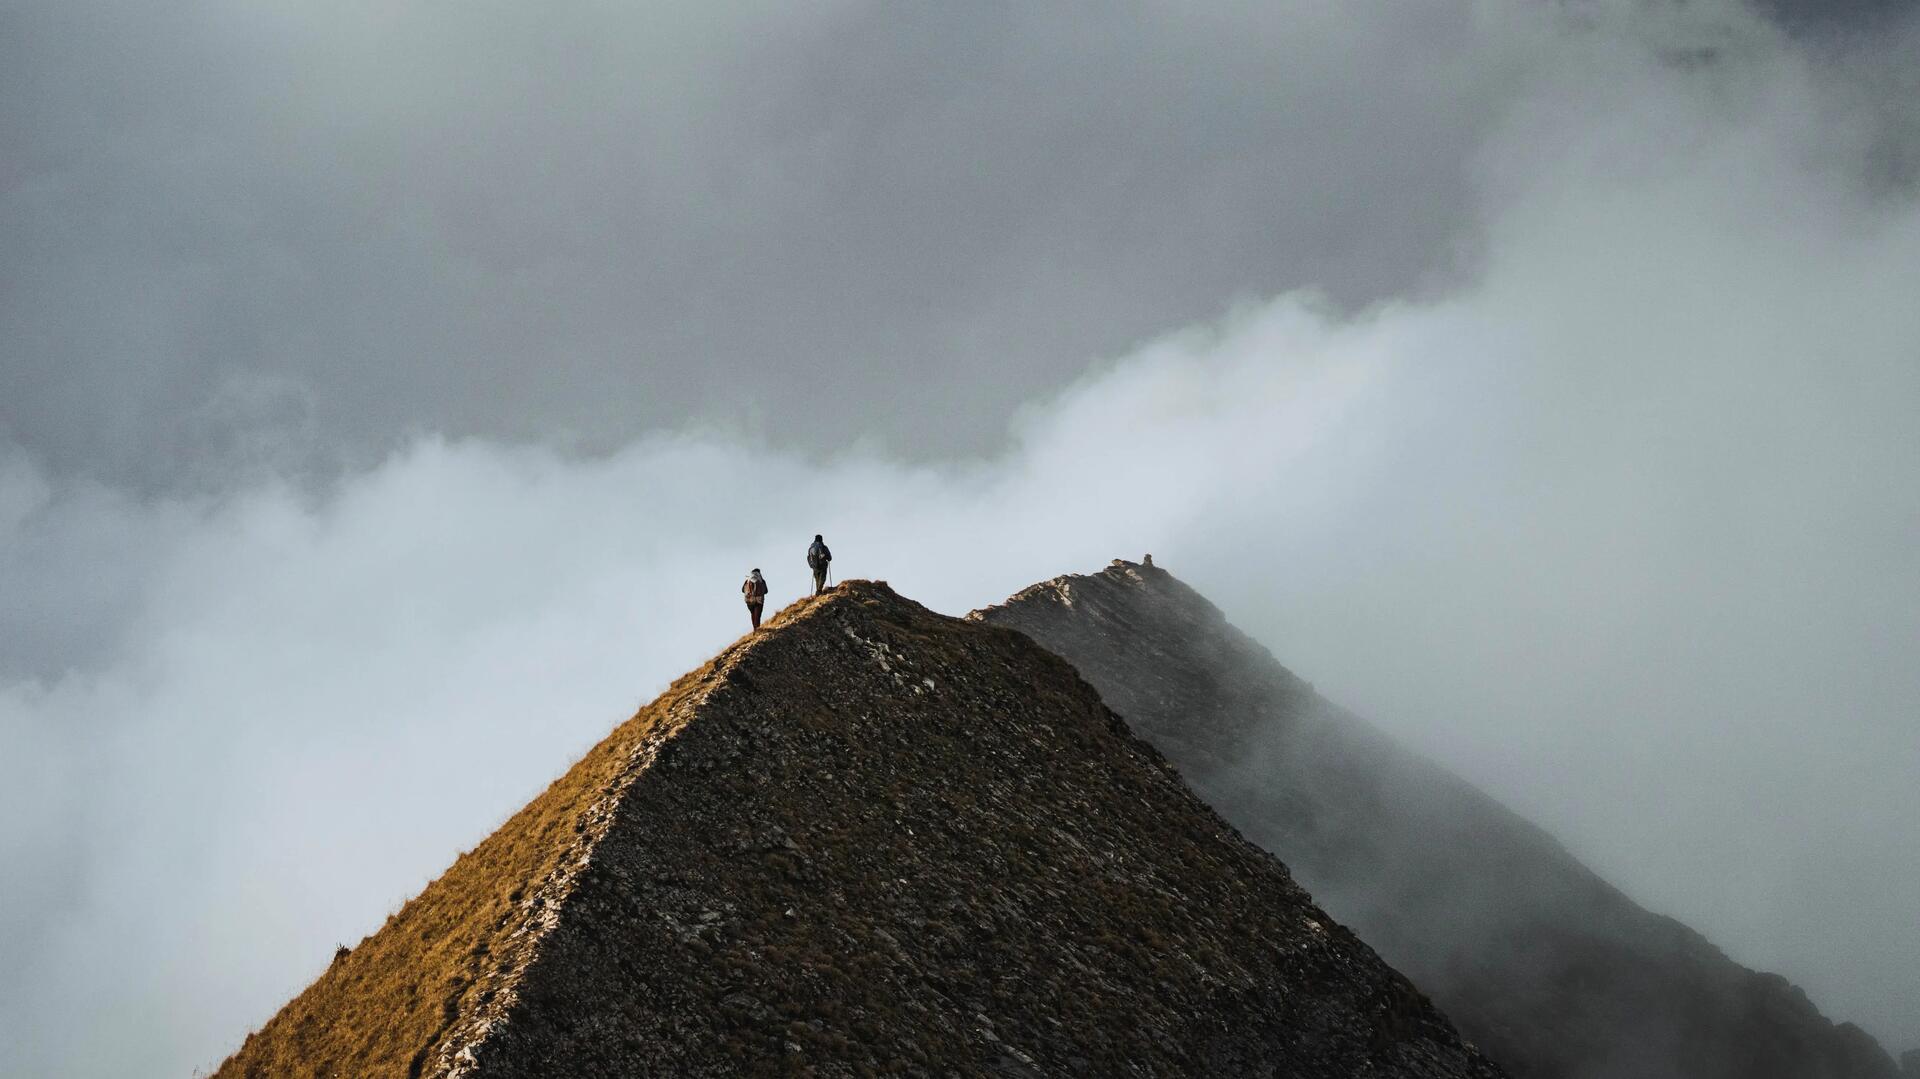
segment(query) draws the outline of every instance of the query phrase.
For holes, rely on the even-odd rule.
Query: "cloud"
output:
[[[1909,38],[1844,69],[1813,61],[1758,24],[1707,8],[1661,23],[1602,6],[1447,25],[1429,66],[1381,65],[1399,97],[1344,101],[1364,142],[1369,107],[1392,112],[1415,148],[1361,206],[1385,207],[1437,143],[1470,250],[1445,279],[1365,298],[1291,290],[1125,351],[1018,413],[998,454],[954,463],[758,438],[717,414],[590,451],[566,442],[535,400],[531,430],[415,435],[316,486],[299,478],[329,392],[318,368],[225,373],[191,444],[249,466],[185,488],[81,480],[30,433],[0,467],[0,622],[0,968],[0,1044],[22,1074],[107,1075],[211,1065],[257,1022],[638,704],[745,626],[733,589],[745,567],[763,566],[779,602],[799,592],[805,540],[825,531],[845,573],[881,577],[937,608],[958,613],[1041,578],[1152,550],[1315,683],[1545,824],[1641,901],[1695,924],[1742,961],[1780,969],[1896,1047],[1919,1043],[1920,941],[1911,923],[1919,687],[1909,653],[1918,633],[1920,401],[1920,213],[1910,192],[1866,166],[1903,147],[1900,109],[1854,110],[1855,80]],[[422,28],[357,14],[330,29],[366,32],[327,84],[299,83],[380,154],[492,163],[492,131],[445,124],[429,152],[353,110],[444,109],[391,64]],[[401,277],[293,290],[341,313],[410,274],[454,282],[428,309],[486,313],[494,251],[406,247],[409,209],[369,219]],[[792,123],[825,168],[859,142],[847,105],[919,86],[906,59],[829,94],[813,124]],[[337,368],[368,400],[394,392],[396,417],[450,384],[374,351]],[[1396,19],[1319,22],[1298,10],[1286,55],[1315,71],[1315,42],[1387,33],[1379,57],[1409,55]],[[500,176],[507,196],[467,207],[547,239],[576,237],[564,220],[520,217],[541,176],[535,152]],[[1489,120],[1419,138],[1417,99],[1458,89],[1462,116],[1486,112],[1472,86],[1517,86]],[[1119,244],[1172,282],[1209,250],[1185,224]],[[706,47],[645,77],[698,80],[749,29],[701,24],[678,29]],[[913,277],[881,306],[971,310],[968,289]],[[1261,204],[1166,180],[1237,228],[1263,227]],[[983,417],[931,379],[901,416]],[[282,46],[293,8],[208,25]],[[1111,311],[1041,288],[1034,309],[1066,323],[1098,322]],[[927,139],[1014,124],[1017,108],[914,127]],[[1031,357],[961,334],[979,379]],[[534,261],[501,271],[565,305],[568,278]],[[306,314],[257,296],[260,326],[299,339]],[[144,308],[111,306],[96,330],[145,339]],[[859,431],[884,398],[875,389],[823,414]],[[302,263],[327,229],[283,222],[286,257]],[[385,348],[457,355],[449,341],[399,333]],[[48,375],[42,393],[78,393],[119,381]],[[1165,77],[1191,69],[1193,42],[1173,42]],[[1030,198],[1006,172],[986,189],[1016,205]],[[571,99],[528,115],[529,126],[577,111]],[[714,307],[699,316],[713,327],[750,316]],[[468,84],[420,79],[453,100]],[[742,180],[780,190],[780,168]]]
[[[230,417],[201,407],[237,378],[297,384],[319,448],[317,466],[365,467],[422,430],[606,450],[685,417],[822,453],[873,440],[920,459],[997,450],[1011,412],[1149,336],[1216,316],[1230,303],[1308,286],[1357,306],[1446,279],[1470,212],[1474,147],[1547,68],[1503,13],[1463,3],[1340,10],[1305,0],[1276,5],[901,8],[879,3],[706,5],[470,4],[459,9],[196,0],[161,11],[123,0],[13,4],[0,45],[0,333],[11,343],[0,425],[51,469],[164,491],[199,484]]]

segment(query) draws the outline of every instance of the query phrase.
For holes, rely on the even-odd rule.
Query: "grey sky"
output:
[[[248,426],[302,420],[316,443],[277,451],[367,455],[418,429],[609,445],[659,424],[698,420],[817,449],[877,438],[907,454],[992,448],[1013,406],[1145,336],[1219,313],[1229,301],[1312,285],[1349,304],[1401,293],[1446,265],[1466,211],[1465,157],[1500,108],[1524,56],[1480,72],[1462,49],[1476,33],[1463,6],[1417,5],[1335,14],[1260,5],[1196,14],[1150,7],[874,4],[610,7],[597,4],[263,5],[204,1],[167,7],[89,2],[15,6],[0,42],[9,186],[0,221],[9,383],[0,422],[54,469],[162,482],[205,472],[210,450],[244,456]]]
[[[1302,5],[1224,5],[1207,11],[1099,5],[712,5],[254,3],[202,0],[171,6],[82,0],[9,6],[0,40],[0,181],[0,334],[10,343],[0,429],[55,468],[153,484],[200,480],[234,464],[363,462],[420,429],[607,446],[660,424],[698,420],[817,449],[873,438],[911,455],[992,448],[1012,408],[1142,337],[1219,313],[1227,302],[1310,285],[1349,305],[1404,294],[1471,254],[1467,168],[1476,144],[1532,73],[1533,56],[1491,53],[1468,5],[1405,4],[1334,13]],[[1804,23],[1829,6],[1780,3]]]
[[[847,566],[952,612],[1149,547],[1308,678],[1545,824],[1640,900],[1692,923],[1743,961],[1778,968],[1898,1050],[1920,1044],[1913,777],[1920,769],[1919,630],[1920,356],[1915,29],[1897,13],[1770,25],[1717,4],[1279,4],[1085,9],[711,6],[231,3],[0,6],[0,885],[0,1003],[0,1071],[80,1076],[205,1065],[623,714],[737,631],[736,575],[762,563],[782,599],[799,583],[779,552],[823,529]]]

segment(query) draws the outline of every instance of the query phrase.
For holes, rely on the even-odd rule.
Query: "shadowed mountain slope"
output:
[[[1326,701],[1227,621],[1211,603],[1163,570],[1118,560],[1100,574],[1056,578],[968,617],[1021,630],[1074,664],[1141,736],[1158,747],[1207,801],[1252,840],[1281,857],[1313,896],[1431,995],[1467,1036],[1522,1079],[1892,1079],[1900,1070],[1872,1038],[1854,1026],[1831,1024],[1786,980],[1740,967],[1682,923],[1647,912],[1594,874],[1546,834],[1445,769],[1399,747],[1362,720]]]
[[[854,582],[796,605],[669,689],[322,975],[220,1068],[220,1077],[931,1075],[1501,1076],[1415,988],[1313,904],[1278,861],[1235,834],[1059,659],[1012,630],[938,616],[873,582]]]

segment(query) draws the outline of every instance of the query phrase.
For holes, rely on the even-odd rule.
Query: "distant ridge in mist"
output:
[[[1740,967],[1685,924],[1648,912],[1593,873],[1545,833],[1443,768],[1398,746],[1364,721],[1327,701],[1228,621],[1213,604],[1161,568],[1118,560],[1100,573],[1057,577],[969,617],[1021,630],[1072,662],[1137,733],[1160,749],[1203,797],[1244,834],[1283,859],[1314,896],[1431,995],[1465,1033],[1521,1079],[1895,1079],[1902,1071],[1874,1039],[1852,1024],[1832,1024],[1786,979]]]

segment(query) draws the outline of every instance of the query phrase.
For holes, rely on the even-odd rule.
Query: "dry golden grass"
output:
[[[215,1079],[380,1079],[439,1074],[450,1036],[499,1014],[544,931],[543,916],[564,900],[574,872],[598,840],[607,807],[648,763],[650,750],[688,719],[690,707],[762,634],[815,608],[822,600],[810,596],[779,613],[759,631],[730,646],[713,660],[679,679],[662,695],[619,726],[538,796],[350,951],[339,956],[321,976],[242,1045],[215,1073]]]

